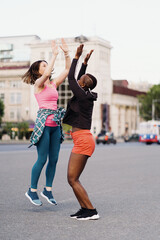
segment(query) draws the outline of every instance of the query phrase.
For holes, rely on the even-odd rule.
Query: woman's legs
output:
[[[81,184],[79,180],[79,178],[87,162],[88,156],[71,152],[71,153],[68,166],[68,181],[72,188],[79,203],[80,203],[81,207],[89,209],[95,209],[90,201],[86,191]]]
[[[60,128],[58,125],[57,127],[53,127],[52,126],[50,135],[49,150],[49,160],[46,169],[46,189],[51,191],[51,189],[53,181],[55,175],[56,167],[58,159],[60,147],[60,139],[61,137]]]
[[[43,168],[47,160],[47,156],[49,149],[49,143],[50,135],[49,128],[47,127],[45,127],[44,131],[37,145],[37,148],[38,158],[32,169],[31,176],[31,190],[33,191],[37,189],[37,186],[40,175]]]

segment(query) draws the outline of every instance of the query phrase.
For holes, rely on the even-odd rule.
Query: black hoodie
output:
[[[73,59],[69,73],[68,78],[70,88],[72,91],[74,95],[69,101],[67,107],[66,113],[63,119],[63,123],[65,123],[71,125],[71,126],[83,129],[89,129],[91,128],[92,116],[93,107],[94,103],[97,99],[97,93],[92,92],[88,90],[89,91],[86,91],[82,88],[80,86],[77,81],[85,73],[87,65],[82,64],[77,80],[75,78],[75,72],[78,60],[77,59]]]

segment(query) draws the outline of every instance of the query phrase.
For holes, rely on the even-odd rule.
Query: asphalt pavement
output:
[[[25,193],[28,189],[30,182],[30,177],[31,169],[37,157],[36,148],[27,149],[27,144],[20,145],[0,145],[0,181],[1,185],[0,190],[0,239],[4,240],[88,240],[160,240],[160,145],[147,145],[139,143],[119,143],[115,145],[98,145],[93,155],[89,160],[81,177],[81,181],[86,189],[93,204],[97,209],[101,219],[94,221],[78,221],[75,219],[70,219],[68,216],[80,208],[70,187],[67,182],[66,177],[68,159],[72,147],[72,143],[67,144],[62,144],[53,187],[53,194],[58,203],[58,206],[53,206],[40,197],[44,204],[41,207],[33,206],[25,196]],[[45,167],[41,175],[38,188],[39,195],[45,184]]]

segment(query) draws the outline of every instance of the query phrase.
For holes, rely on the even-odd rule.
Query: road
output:
[[[58,206],[53,206],[42,199],[43,205],[40,207],[33,206],[24,195],[28,188],[30,183],[30,174],[32,166],[37,156],[35,148],[28,149],[26,144],[22,145],[0,145],[0,181],[1,185],[0,190],[0,240],[52,240],[114,240],[160,240],[160,145],[146,145],[139,143],[119,143],[116,145],[101,145],[97,146],[92,158],[90,158],[84,171],[81,177],[81,181],[87,189],[90,198],[99,213],[101,218],[96,221],[78,221],[74,219],[70,219],[69,215],[80,208],[75,198],[71,189],[66,180],[66,176],[67,164],[71,149],[72,144],[62,144],[53,189],[53,193],[58,203]],[[45,170],[44,168],[39,183],[39,193],[43,189],[45,181]]]

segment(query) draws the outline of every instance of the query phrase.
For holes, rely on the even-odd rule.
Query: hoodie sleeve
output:
[[[82,98],[86,97],[86,93],[80,86],[78,83],[78,81],[76,81],[75,76],[75,72],[78,60],[74,58],[72,61],[72,62],[68,76],[68,79],[70,88],[75,96],[78,98]]]
[[[82,75],[84,75],[86,71],[87,65],[86,65],[83,63],[82,62],[81,68],[78,75],[77,80],[79,80],[80,79]]]

